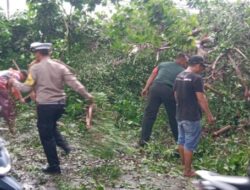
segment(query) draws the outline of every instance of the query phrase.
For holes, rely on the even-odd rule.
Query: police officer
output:
[[[85,98],[92,102],[93,98],[91,94],[87,92],[84,86],[77,80],[75,75],[63,64],[52,60],[49,55],[52,45],[51,43],[42,43],[36,42],[31,44],[31,49],[35,56],[36,64],[33,64],[30,68],[27,80],[23,83],[21,83],[16,80],[12,80],[12,84],[17,88],[23,92],[31,92],[33,89],[36,95],[37,111],[38,122],[37,120],[37,125],[41,142],[43,146],[46,157],[47,157],[48,165],[47,167],[43,169],[43,173],[54,174],[59,174],[61,173],[58,156],[57,154],[56,145],[63,149],[67,155],[70,151],[70,147],[58,130],[56,124],[57,122],[64,112],[65,107],[66,97],[64,90],[64,84],[66,84]]]

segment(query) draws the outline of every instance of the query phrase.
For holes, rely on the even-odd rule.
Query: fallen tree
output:
[[[242,129],[248,127],[250,127],[250,120],[243,120],[241,121],[240,121],[239,125],[236,126],[230,125],[223,127],[218,130],[214,132],[213,132],[212,136],[214,137],[218,137],[233,129]]]

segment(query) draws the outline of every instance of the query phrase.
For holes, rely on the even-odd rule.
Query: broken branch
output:
[[[224,96],[227,94],[221,92],[214,88],[209,84],[206,83],[204,86],[205,88],[219,95]]]
[[[12,61],[18,71],[21,71],[20,67],[18,65],[14,59]]]
[[[218,62],[224,55],[225,54],[221,53],[219,55],[212,64],[212,69],[214,70],[215,69]]]
[[[238,66],[234,60],[232,59],[231,55],[228,54],[228,57],[230,62],[235,70],[238,77],[241,83],[245,89],[247,88],[247,84],[244,78],[243,77],[243,76]]]
[[[93,114],[94,104],[92,104],[87,108],[86,121],[86,127],[87,129],[91,129],[92,128],[92,124]]]
[[[213,133],[213,137],[217,137],[222,134],[231,129],[232,129],[232,126],[230,125],[225,127],[224,127],[217,131]]]
[[[244,58],[247,60],[249,59],[247,57],[240,49],[236,48],[232,48],[235,50]]]
[[[234,127],[231,125],[227,125],[229,126],[226,126],[213,133],[212,137],[213,135],[213,137],[217,137],[232,129]],[[246,127],[250,125],[250,120],[244,120],[242,121],[241,121],[239,125],[238,124],[237,128],[241,128]]]

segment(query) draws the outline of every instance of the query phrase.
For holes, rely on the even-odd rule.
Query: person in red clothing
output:
[[[13,87],[9,88],[8,82],[10,78],[14,78],[19,81],[25,81],[27,77],[27,71],[23,70],[22,71],[18,71],[13,69],[9,69],[9,70],[0,71],[0,117],[3,117],[12,135],[16,133],[15,124],[15,115],[16,117],[15,108],[15,104],[14,99],[18,100],[24,103],[24,100],[20,92],[20,91]]]

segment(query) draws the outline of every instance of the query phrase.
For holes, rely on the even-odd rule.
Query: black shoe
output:
[[[147,144],[147,142],[145,141],[140,140],[138,143],[138,148],[141,148],[146,146]]]
[[[70,153],[72,149],[70,147],[66,147],[64,150],[64,151],[66,155],[70,154]]]
[[[61,170],[59,166],[47,166],[47,167],[42,169],[42,171],[46,174],[61,174]]]
[[[64,155],[69,155],[72,149],[68,146],[57,146],[59,147],[64,151]]]
[[[64,150],[64,154],[62,155],[66,156],[70,154],[72,150],[70,147],[64,147],[66,148],[61,148]]]

